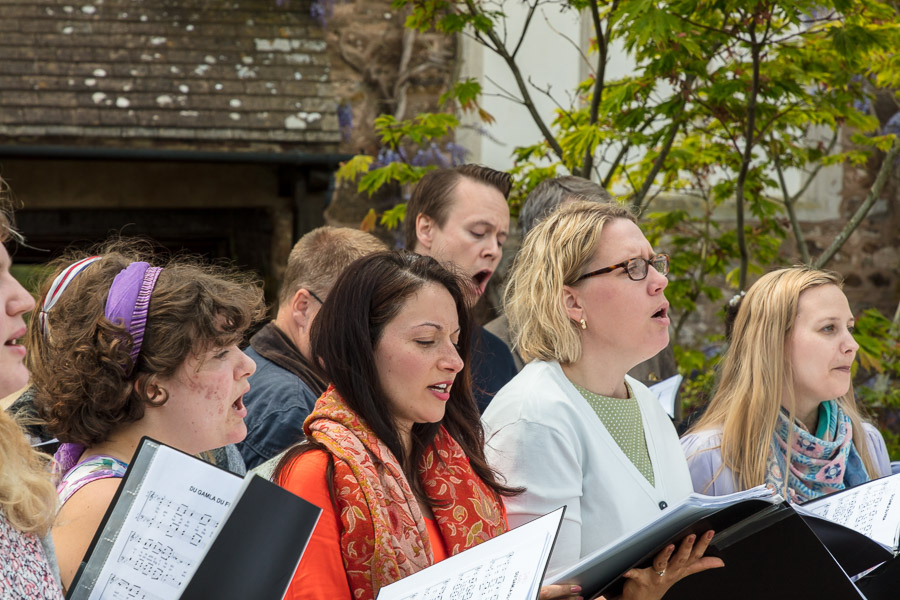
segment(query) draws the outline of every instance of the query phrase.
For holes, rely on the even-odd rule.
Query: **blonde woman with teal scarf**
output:
[[[759,279],[740,302],[729,348],[721,365],[717,390],[705,414],[681,440],[696,492],[721,495],[769,483],[791,502],[802,502],[892,473],[884,439],[875,427],[864,421],[857,408],[852,391],[851,367],[859,347],[852,335],[854,320],[838,274],[804,267],[775,270]]]

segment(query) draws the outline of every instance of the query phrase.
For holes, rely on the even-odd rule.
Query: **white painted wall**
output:
[[[497,119],[493,125],[484,125],[471,116],[464,118],[465,127],[484,128],[486,135],[464,128],[457,136],[459,143],[470,151],[470,160],[500,170],[509,170],[512,165],[511,153],[515,147],[532,144],[540,138],[540,132],[525,107],[510,100],[498,96],[505,90],[520,98],[515,81],[509,69],[500,57],[466,36],[463,40],[461,78],[472,77],[481,81],[484,91],[482,107]],[[524,41],[517,55],[517,61],[526,70],[522,75],[543,90],[548,86],[561,105],[567,106],[572,102],[567,94],[586,75],[580,54],[573,44],[583,45],[581,20],[575,11],[559,12],[552,7],[542,7],[535,13]],[[508,43],[511,52],[518,40],[527,14],[527,3],[508,1],[501,6],[507,17]],[[529,90],[541,115],[549,125],[553,118],[555,105],[551,99],[531,86]],[[571,43],[561,36],[569,37]]]
[[[491,125],[484,124],[473,115],[463,115],[463,127],[457,132],[457,141],[470,151],[469,161],[486,165],[499,170],[508,170],[513,166],[512,155],[514,148],[535,143],[542,136],[526,108],[505,96],[521,97],[512,74],[501,58],[468,36],[463,36],[461,78],[471,77],[480,81],[483,87],[482,107],[497,120]],[[583,57],[593,32],[587,14],[580,15],[572,10],[561,12],[550,6],[544,6],[535,13],[517,59],[534,102],[549,127],[555,115],[556,103],[539,89],[548,90],[563,107],[571,106],[570,91],[592,71]],[[822,169],[796,206],[800,220],[818,221],[838,218],[842,192],[842,167],[838,165]],[[507,46],[511,52],[518,40],[527,14],[528,5],[522,2],[506,1],[501,4],[501,9],[507,16]],[[606,80],[625,76],[634,66],[621,48],[611,48],[611,60],[607,67]],[[785,176],[789,189],[796,191],[805,180],[805,175],[789,170]],[[818,132],[810,136],[827,141],[830,132]],[[780,191],[772,189],[772,195],[780,198]],[[596,54],[588,59],[596,61]]]

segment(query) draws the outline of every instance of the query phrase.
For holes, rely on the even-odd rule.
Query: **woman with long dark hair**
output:
[[[467,362],[471,326],[461,282],[432,258],[390,251],[363,258],[349,266],[334,285],[312,328],[312,353],[330,386],[304,424],[306,441],[290,450],[278,465],[274,479],[289,490],[322,507],[324,511],[286,597],[293,599],[374,599],[381,587],[508,530],[502,498],[518,491],[502,485],[485,460],[479,414],[471,392]],[[577,596],[578,587],[554,586],[543,589],[542,598]]]

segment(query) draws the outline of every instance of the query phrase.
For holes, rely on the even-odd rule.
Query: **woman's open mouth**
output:
[[[452,382],[444,382],[428,386],[427,387],[433,394],[441,400],[445,401],[449,400],[451,385],[452,387]]]
[[[670,322],[668,315],[668,305],[664,305],[659,309],[652,315],[652,319],[658,320],[662,324],[668,326]]]
[[[8,348],[16,352],[16,353],[20,353],[24,356],[26,349],[24,345],[20,343],[22,337],[24,337],[25,333],[24,331],[20,332],[16,332],[13,337],[4,342],[4,347]]]

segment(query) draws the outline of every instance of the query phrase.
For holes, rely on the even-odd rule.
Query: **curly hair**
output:
[[[147,321],[141,352],[133,364],[130,354],[133,340],[124,327],[111,323],[104,315],[107,294],[115,276],[132,262],[143,260],[154,263],[144,243],[116,241],[94,252],[103,259],[90,265],[74,279],[47,316],[49,335],[45,336],[35,327],[29,332],[29,365],[36,390],[35,402],[50,431],[62,441],[91,446],[105,441],[117,427],[142,419],[146,406],[160,406],[168,400],[165,390],[149,394],[151,376],[170,377],[191,354],[196,356],[214,347],[223,347],[239,343],[250,326],[264,316],[264,305],[260,285],[256,278],[225,267],[205,265],[194,259],[180,257],[170,260],[159,276],[149,302]],[[41,298],[45,297],[53,278],[69,264],[87,255],[70,254],[54,262],[55,267],[41,287]]]

